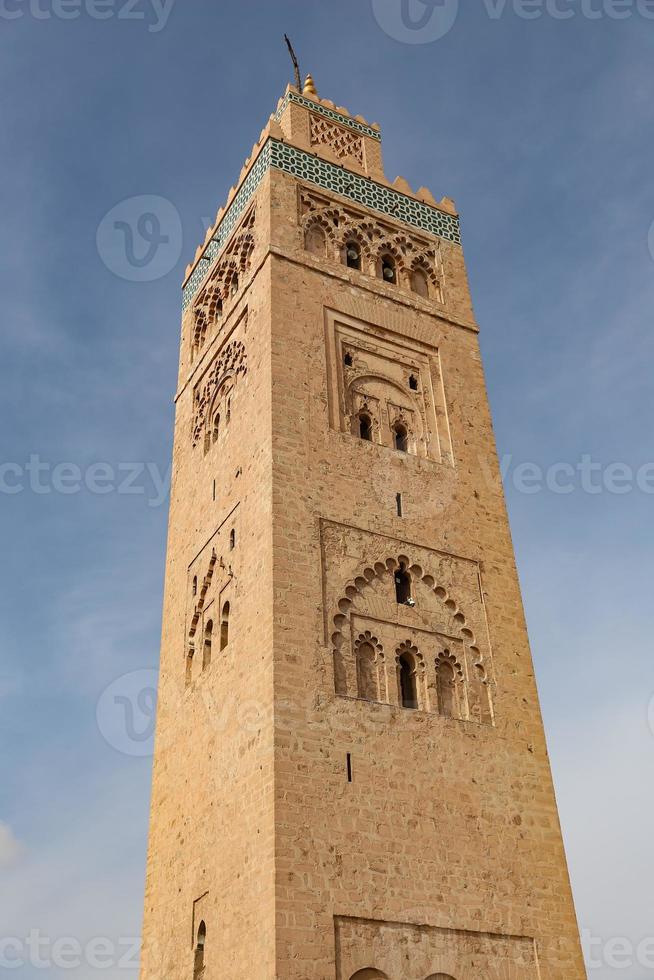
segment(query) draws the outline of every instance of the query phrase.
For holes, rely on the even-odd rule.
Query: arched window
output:
[[[318,224],[314,224],[305,232],[305,249],[312,254],[319,256],[324,257],[326,253],[326,237],[323,228]]]
[[[358,415],[358,425],[360,438],[366,441],[373,441],[373,430],[371,417],[367,413],[363,412]]]
[[[239,278],[237,273],[234,273],[231,280],[230,287],[230,295],[233,296],[236,294],[239,288]]]
[[[207,319],[205,313],[200,310],[196,315],[196,320],[193,338],[193,342],[191,354],[192,360],[199,353],[205,342],[207,335]]]
[[[220,647],[221,651],[227,647],[229,640],[229,626],[230,606],[230,602],[225,602],[222,611],[221,620]]]
[[[386,282],[390,284],[396,284],[397,281],[396,266],[395,260],[389,255],[384,255],[381,260],[381,278]]]
[[[216,412],[213,419],[212,432],[212,440],[214,444],[218,440],[220,429],[220,412]]]
[[[211,662],[212,648],[213,625],[213,621],[209,620],[205,627],[204,635],[203,660],[202,669],[204,670],[208,668]]]
[[[426,272],[420,268],[415,268],[411,274],[411,287],[413,292],[422,297],[429,298],[429,281]]]
[[[349,980],[387,980],[387,975],[373,968],[368,968],[357,971]]]
[[[212,322],[218,319],[222,316],[223,308],[223,302],[220,293],[216,290],[213,295],[209,307],[209,320]]]
[[[437,677],[437,689],[439,709],[440,713],[445,717],[450,718],[458,717],[456,689],[456,677],[453,665],[446,661],[442,660],[437,663],[436,671]]]
[[[185,682],[187,687],[191,684],[192,678],[193,658],[194,654],[194,650],[193,646],[190,646],[187,653],[186,662],[186,671]]]
[[[194,980],[201,980],[204,972],[205,958],[206,934],[206,925],[202,920],[198,930],[194,961]]]
[[[345,251],[345,262],[348,267],[357,270],[361,271],[361,249],[359,245],[356,241],[350,241],[346,244]]]
[[[400,702],[402,707],[416,710],[418,706],[415,662],[412,656],[407,653],[400,655],[399,664]]]
[[[404,564],[402,564],[399,569],[395,572],[394,579],[397,603],[403,605],[413,605],[415,604],[412,598],[412,588],[411,577]]]
[[[393,440],[395,449],[402,452],[407,453],[409,449],[409,442],[408,431],[405,425],[398,421],[393,427]]]
[[[357,650],[357,678],[358,698],[370,701],[378,701],[378,690],[377,673],[375,661],[375,651],[373,647],[370,643],[362,643]]]

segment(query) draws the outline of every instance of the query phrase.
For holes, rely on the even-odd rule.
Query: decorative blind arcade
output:
[[[338,194],[395,220],[404,222],[443,239],[461,245],[459,218],[415,200],[402,193],[274,139],[268,139],[190,277],[183,291],[183,309],[187,308],[195,296],[213,261],[227,240],[267,171],[272,167],[292,175],[298,179],[312,183],[328,191]]]

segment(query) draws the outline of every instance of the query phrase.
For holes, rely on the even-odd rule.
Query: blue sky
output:
[[[13,976],[42,977],[38,954],[52,977],[93,975],[87,943],[97,936],[111,941],[104,977],[137,977],[126,940],[140,931],[151,758],[125,754],[101,694],[120,676],[141,669],[149,679],[157,663],[167,513],[158,484],[169,467],[182,273],[291,75],[281,35],[288,30],[323,96],[383,125],[386,172],[455,199],[459,208],[489,387],[580,923],[593,937],[591,978],[642,980],[654,974],[654,946],[636,948],[654,933],[651,832],[654,756],[651,636],[652,468],[652,388],[654,261],[647,243],[654,217],[653,3],[603,0],[544,0],[540,8],[486,0],[428,10],[417,0],[411,14],[454,18],[451,29],[435,40],[406,33],[396,0],[238,0],[137,0],[105,0],[103,20],[89,0],[0,0],[2,205],[0,273],[3,283],[0,487],[3,557],[0,567],[1,714],[4,753],[0,800],[0,874],[4,880],[3,936],[19,940],[0,954],[26,960]],[[101,219],[114,207],[129,221],[132,197],[163,197],[179,217],[155,280],[129,281],[107,242]],[[51,944],[68,936],[85,946],[79,970],[55,965],[67,955]],[[616,462],[629,467],[627,493],[616,493]],[[583,471],[551,471],[559,462]],[[555,478],[572,492],[553,492]]]

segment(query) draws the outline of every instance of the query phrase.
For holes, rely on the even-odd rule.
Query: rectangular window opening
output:
[[[346,760],[347,770],[347,774],[348,782],[352,784],[353,778],[352,765],[352,761],[351,754],[347,752]]]

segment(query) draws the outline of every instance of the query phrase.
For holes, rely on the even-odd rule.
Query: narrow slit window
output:
[[[204,636],[203,659],[202,669],[205,670],[210,666],[212,654],[213,626],[213,621],[209,620],[205,627]]]
[[[229,602],[226,602],[223,607],[221,619],[220,647],[221,651],[227,647],[229,640],[229,629],[230,607]]]
[[[396,499],[397,517],[403,517],[403,498],[401,493],[396,493]]]
[[[352,760],[351,754],[347,753],[346,759],[346,763],[347,777],[349,783],[352,783],[353,779]]]
[[[230,550],[234,550],[236,543],[236,530],[232,529],[230,533]]]

